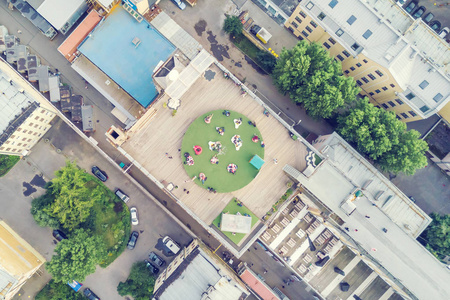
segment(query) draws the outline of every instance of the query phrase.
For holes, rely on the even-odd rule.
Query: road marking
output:
[[[217,253],[216,252],[222,245],[221,243],[214,251],[213,253]]]

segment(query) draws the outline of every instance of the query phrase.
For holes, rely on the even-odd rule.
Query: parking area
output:
[[[112,190],[119,187],[130,196],[129,206],[137,206],[139,217],[139,225],[132,226],[132,230],[137,230],[140,234],[135,250],[125,250],[123,254],[105,269],[98,267],[96,272],[88,277],[83,283],[85,287],[90,287],[101,299],[124,299],[117,294],[116,288],[119,282],[127,279],[132,263],[148,258],[149,251],[154,251],[169,263],[173,259],[164,255],[161,240],[165,235],[169,235],[182,246],[187,245],[193,238],[157,204],[135,186],[119,171],[83,140],[61,120],[57,119],[53,127],[33,149],[27,161],[21,160],[14,169],[0,181],[0,191],[7,197],[1,197],[0,204],[8,209],[2,211],[0,217],[4,220],[47,259],[51,258],[55,245],[49,228],[38,228],[29,212],[32,198],[41,194],[45,191],[37,186],[29,184],[36,174],[42,173],[44,180],[48,181],[52,178],[55,171],[64,166],[66,159],[75,160],[79,166],[90,171],[91,165],[97,165],[108,174],[109,179],[105,184]],[[30,291],[26,289],[37,289],[36,285],[26,284],[23,288],[22,295],[16,299],[24,299],[38,291]],[[28,197],[23,195],[23,184],[30,189]]]
[[[405,8],[412,2],[417,3],[416,7],[412,10],[412,14],[419,8],[423,6],[425,8],[425,12],[423,13],[422,18],[426,16],[428,13],[432,13],[434,16],[430,22],[438,21],[441,25],[441,30],[445,27],[450,27],[450,17],[449,19],[450,11],[450,4],[448,0],[407,0],[403,6]],[[447,39],[449,36],[447,34]]]

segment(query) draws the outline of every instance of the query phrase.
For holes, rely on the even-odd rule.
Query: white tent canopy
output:
[[[221,222],[221,230],[224,231],[238,233],[249,233],[251,230],[251,224],[252,218],[249,216],[236,215],[223,213],[222,215]]]

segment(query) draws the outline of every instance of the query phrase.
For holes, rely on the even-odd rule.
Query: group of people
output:
[[[225,128],[223,127],[216,127],[216,131],[221,135],[223,136],[225,132]]]
[[[183,155],[185,156],[185,161],[184,163],[189,166],[195,165],[194,164],[194,160],[192,156],[187,152]]]
[[[235,174],[238,168],[239,167],[235,164],[229,164],[227,167],[227,171],[232,174]]]
[[[236,150],[238,151],[242,145],[242,141],[239,135],[235,135],[231,138],[231,142],[235,145]]]

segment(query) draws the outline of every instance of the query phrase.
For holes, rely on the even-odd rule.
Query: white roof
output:
[[[238,233],[249,233],[251,230],[251,224],[252,218],[249,216],[238,215],[230,214],[223,213],[221,219],[221,229],[222,231]]]
[[[115,1],[113,0],[96,0],[105,7],[107,7],[113,3]]]
[[[36,11],[40,14],[53,26],[59,31],[64,25],[81,6],[86,6],[85,0],[71,0],[67,1],[55,0],[45,0],[39,7]]]
[[[411,236],[416,237],[426,228],[432,219],[415,204],[410,199],[371,164],[367,161],[335,132],[332,135],[322,136],[317,139],[318,143],[312,145],[332,162],[340,172],[339,177],[341,181],[348,181],[347,186],[341,183],[336,188],[343,190],[347,193],[351,193],[354,191],[348,188],[348,184],[354,189],[362,189],[365,198],[373,202],[395,223]],[[343,197],[335,201],[344,201]],[[337,194],[336,197],[341,197],[341,194]]]

